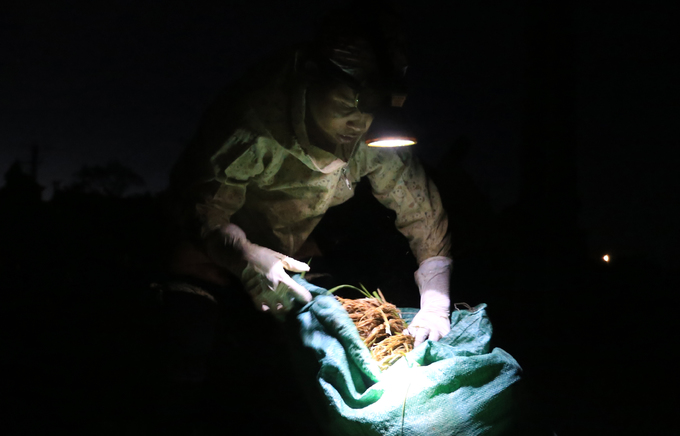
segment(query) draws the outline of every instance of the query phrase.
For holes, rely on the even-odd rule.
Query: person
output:
[[[243,288],[258,310],[280,318],[296,306],[313,300],[309,292],[290,277],[289,272],[308,271],[308,265],[295,256],[328,209],[351,199],[360,180],[366,179],[379,202],[396,212],[396,227],[407,239],[420,266],[414,275],[421,294],[421,308],[408,328],[418,344],[428,339],[436,341],[449,332],[449,280],[452,264],[447,216],[438,192],[409,147],[391,148],[368,147],[365,141],[375,119],[392,100],[394,85],[406,70],[403,42],[393,31],[389,15],[376,26],[361,26],[354,16],[338,13],[329,17],[312,43],[284,50],[259,63],[242,78],[222,92],[206,112],[194,138],[181,155],[172,172],[169,194],[173,200],[173,214],[179,243],[171,262],[171,271],[200,290]],[[202,379],[204,371],[195,369],[193,378]]]

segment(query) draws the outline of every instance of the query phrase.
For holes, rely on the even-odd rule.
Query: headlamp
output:
[[[396,99],[394,94],[392,100],[393,105],[377,109],[374,113],[374,119],[366,135],[366,145],[373,147],[397,147],[415,145],[417,142],[416,138],[403,114],[403,109],[399,106],[393,104],[398,103],[403,104],[406,95],[397,95]]]
[[[370,11],[357,19],[355,8],[344,8],[330,15],[321,25],[309,52],[312,68],[306,69],[318,77],[337,80],[351,87],[358,95],[355,105],[360,112],[374,115],[374,119],[366,137],[367,145],[377,147],[389,147],[413,145],[417,141],[406,121],[401,108],[406,97],[404,78],[408,66],[405,50],[405,38],[402,33],[403,25],[400,15],[386,2],[370,3]],[[363,1],[360,8],[365,6]]]

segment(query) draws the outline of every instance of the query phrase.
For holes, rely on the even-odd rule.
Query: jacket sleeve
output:
[[[236,131],[211,157],[206,156],[202,162],[197,162],[196,168],[202,170],[193,174],[202,177],[194,177],[192,181],[188,180],[184,183],[177,182],[181,195],[177,197],[176,207],[180,218],[178,235],[180,240],[180,245],[188,243],[199,250],[216,265],[226,269],[238,277],[245,265],[240,252],[233,247],[225,244],[225,239],[219,229],[230,223],[232,216],[245,204],[247,187],[261,172],[263,167],[263,143],[253,135],[244,131]]]
[[[266,153],[261,142],[247,132],[239,131],[210,159],[215,175],[214,180],[218,187],[212,196],[207,196],[196,205],[196,212],[202,223],[202,235],[229,223],[231,216],[243,206],[246,198],[246,188],[251,181],[261,174],[264,168],[263,158]]]
[[[396,212],[396,228],[408,239],[411,249],[419,263],[431,257],[440,256],[450,257],[450,236],[448,232],[448,219],[437,188],[427,176],[423,168],[408,149],[371,149],[365,147],[367,175],[371,183],[373,194],[383,205]]]
[[[246,189],[249,183],[263,171],[263,160],[267,149],[256,129],[250,128],[252,116],[247,109],[240,107],[234,108],[226,98],[217,101],[206,114],[197,133],[176,164],[171,174],[170,193],[175,225],[185,240],[190,241],[198,246],[204,246],[206,238],[218,228],[229,223],[231,216],[243,206],[246,196]]]

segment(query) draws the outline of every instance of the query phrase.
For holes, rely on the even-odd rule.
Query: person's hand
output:
[[[248,263],[242,274],[241,280],[246,290],[253,300],[258,309],[264,311],[270,311],[275,314],[289,311],[292,306],[293,299],[304,304],[312,300],[311,293],[291,278],[285,271],[301,272],[310,270],[308,265],[277,252],[255,244],[251,244],[244,252],[244,256]]]
[[[277,316],[291,310],[293,299],[305,304],[313,299],[311,293],[291,278],[286,271],[301,272],[308,271],[310,267],[306,264],[265,247],[249,242],[240,228],[231,224],[223,229],[226,241],[241,251],[243,258],[247,264],[241,275],[241,280],[246,290],[252,299],[257,309],[263,311],[270,311]]]
[[[420,291],[421,299],[420,309],[404,332],[415,337],[414,348],[426,340],[438,341],[450,331],[450,309],[449,286],[452,260],[445,257],[434,257],[423,261],[414,275]]]

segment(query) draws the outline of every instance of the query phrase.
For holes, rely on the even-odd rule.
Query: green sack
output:
[[[315,365],[300,361],[295,366],[315,375],[307,387],[320,424],[329,435],[413,436],[464,435],[505,435],[512,429],[517,416],[516,387],[522,370],[513,357],[499,348],[489,349],[492,328],[483,304],[469,310],[455,310],[451,316],[451,332],[437,342],[427,341],[400,359],[390,368],[382,372],[361,339],[351,319],[334,296],[296,276],[296,281],[306,287],[316,297],[296,315],[303,352],[297,354],[298,360],[315,359]],[[408,323],[418,309],[400,309]]]

